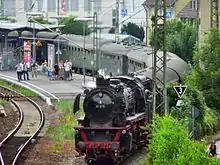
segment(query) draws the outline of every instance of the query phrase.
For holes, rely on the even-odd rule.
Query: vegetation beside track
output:
[[[50,150],[52,153],[56,153],[61,152],[64,148],[66,143],[70,142],[72,146],[71,147],[75,146],[74,145],[73,143],[74,141],[74,126],[76,126],[77,122],[77,117],[83,115],[83,111],[82,108],[80,112],[75,115],[73,113],[73,103],[72,101],[62,100],[56,104],[56,108],[60,110],[63,114],[55,121],[55,124],[50,126],[47,133],[49,137],[53,140],[53,144],[50,146]]]
[[[183,165],[187,164],[202,165],[215,165],[220,164],[220,159],[214,158],[209,157],[206,151],[206,147],[205,143],[189,139],[187,125],[185,121],[180,121],[170,116],[160,117],[157,116],[153,122],[152,129],[153,127],[152,134],[152,138],[149,146],[148,161],[142,165],[153,165],[151,164],[158,165],[176,164]]]
[[[4,106],[9,104],[9,102],[4,100],[0,100],[0,105]]]
[[[37,94],[33,92],[32,91],[25,88],[11,83],[3,80],[0,80],[0,85],[4,87],[8,88],[22,94],[26,96],[31,96],[32,97],[37,96]]]
[[[219,107],[220,91],[219,79],[220,75],[220,64],[218,55],[220,52],[219,46],[220,40],[220,31],[214,28],[207,36],[203,44],[195,50],[193,58],[193,65],[192,70],[189,74],[185,76],[184,85],[188,86],[187,90],[183,98],[184,105],[180,107],[176,107],[177,100],[179,99],[173,89],[173,83],[168,90],[169,100],[169,116],[163,117],[158,117],[153,122],[152,129],[153,127],[152,138],[149,148],[148,164],[160,165],[167,164],[176,164],[183,165],[187,164],[216,165],[220,164],[220,159],[210,158],[206,152],[206,145],[199,141],[191,140],[190,141],[189,134],[192,130],[192,117],[191,110],[192,106],[196,108],[199,113],[197,117],[195,117],[195,129],[194,136],[196,140],[204,139],[213,134],[218,130],[220,118],[220,111]],[[189,132],[189,125],[191,129]]]

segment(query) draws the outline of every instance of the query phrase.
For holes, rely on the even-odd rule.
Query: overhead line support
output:
[[[152,16],[153,25],[152,23],[154,36],[153,41],[153,70],[152,74],[153,82],[153,115],[157,112],[164,113],[162,114],[167,114],[167,78],[166,74],[167,66],[167,61],[166,40],[166,0],[155,0],[155,13],[153,17]],[[157,52],[160,50],[158,49],[161,49],[163,53],[159,56]],[[162,74],[162,79],[161,77]]]

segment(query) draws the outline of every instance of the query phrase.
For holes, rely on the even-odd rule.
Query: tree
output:
[[[127,32],[128,34],[140,39],[142,42],[145,37],[145,33],[143,27],[141,27],[137,25],[134,23],[129,22],[127,25],[123,25],[123,27],[121,29],[122,32]]]
[[[59,24],[65,25],[65,26],[61,28],[62,33],[69,34],[83,35],[83,27],[85,27],[85,35],[91,34],[90,33],[90,29],[89,31],[88,23],[86,22],[78,21],[74,21],[74,18],[76,17],[72,16],[67,17],[69,18],[64,18],[60,20]]]
[[[4,17],[0,17],[0,20],[10,21],[12,23],[18,22],[13,18],[11,18],[6,16]]]
[[[196,31],[194,27],[191,24],[182,22],[178,20],[170,20],[172,21],[167,21],[166,28],[166,39],[167,49],[168,51],[178,55],[179,57],[188,62],[188,61],[192,61],[194,47],[196,42]],[[161,27],[158,32],[159,34],[158,40],[158,44],[159,48],[162,48],[162,41],[163,39],[162,34],[163,30]],[[153,47],[153,34],[151,34],[150,39],[150,43]]]
[[[153,165],[174,165],[172,164],[183,165],[190,164],[195,165],[199,164],[203,165],[207,165],[215,162],[216,164],[220,163],[220,159],[213,160],[209,158],[206,152],[206,148],[204,144],[191,140],[188,135],[188,131],[184,121],[177,120],[170,116],[160,117],[156,116],[153,122],[152,127],[152,138],[150,141],[148,156],[148,164]]]
[[[32,19],[33,19],[38,22],[42,24],[53,24],[51,23],[47,20],[43,19],[45,18],[41,16],[39,17],[35,17],[31,19],[30,20],[29,18],[29,22],[34,22]]]
[[[114,34],[115,32],[115,28],[113,27],[109,29],[108,33]]]
[[[199,49],[195,52],[194,61],[195,64],[194,69],[196,70],[197,74],[197,80],[198,88],[205,93],[204,94],[204,95],[207,105],[212,108],[216,109],[220,112],[220,82],[220,59],[219,57],[220,51],[219,47],[220,43],[220,34],[219,30],[215,29],[213,29],[206,37],[203,44],[200,49]]]

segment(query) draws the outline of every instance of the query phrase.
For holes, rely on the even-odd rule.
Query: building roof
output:
[[[146,0],[143,4],[147,5],[148,6],[154,6],[155,4],[155,0]],[[174,5],[176,1],[177,0],[166,0],[166,6],[169,7]],[[162,1],[163,0],[158,0],[158,4],[160,4]]]
[[[69,34],[67,35],[62,35],[57,37],[57,39],[60,38],[58,39],[66,40],[68,43],[68,45],[71,45],[76,47],[83,48],[84,44],[84,37],[80,35]],[[85,45],[86,49],[92,50],[93,48],[93,38],[89,36],[85,36]],[[112,42],[111,40],[101,39],[100,44],[101,45],[107,42]]]
[[[191,1],[178,13],[177,17],[182,18],[196,18],[197,16],[196,10],[191,8],[191,5],[192,1]],[[155,0],[147,0],[142,4],[144,4],[148,6],[153,7],[155,6]],[[175,2],[178,0],[166,0],[166,5],[167,7],[171,7],[175,5]],[[158,1],[161,2],[161,0]]]
[[[24,24],[12,23],[4,22],[0,22],[0,30],[9,31],[13,31],[18,30],[23,31],[28,30],[32,30],[33,28],[34,27],[29,24]],[[46,24],[38,25],[40,24],[35,24],[35,29],[39,31],[48,30],[47,28],[54,29],[52,28],[57,28],[58,26],[56,25],[50,25]],[[60,26],[58,27],[62,27],[65,25],[58,25]]]
[[[183,8],[184,9],[180,11],[177,15],[177,17],[182,18],[196,18],[197,17],[197,13],[196,9],[191,7],[191,5],[192,1],[191,1]]]
[[[107,33],[101,33],[101,38],[108,40],[115,40],[115,34]],[[119,37],[120,41],[126,40],[130,38],[133,39],[138,40],[136,41],[140,41],[141,40],[131,35],[124,35],[120,34]],[[90,35],[92,38],[93,34],[93,33],[91,33]]]

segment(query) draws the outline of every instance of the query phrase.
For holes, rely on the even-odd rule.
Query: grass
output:
[[[5,100],[0,100],[0,105],[5,106],[6,104],[7,106],[9,102]]]
[[[32,91],[25,88],[11,83],[3,80],[0,80],[0,85],[7,88],[11,89],[17,92],[27,96],[37,96],[37,94],[33,92]]]
[[[47,132],[48,136],[53,140],[53,144],[50,147],[50,152],[54,153],[58,153],[64,149],[65,143],[65,142],[69,140],[73,141],[74,139],[75,132],[74,131],[74,126],[76,126],[77,122],[77,118],[82,115],[83,115],[83,110],[79,111],[75,116],[73,113],[73,102],[71,101],[61,100],[60,102],[56,103],[56,108],[57,108],[62,111],[63,115],[58,119],[57,120],[57,125],[53,126],[50,126]]]

